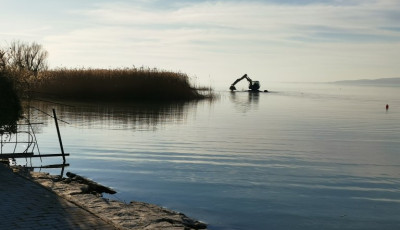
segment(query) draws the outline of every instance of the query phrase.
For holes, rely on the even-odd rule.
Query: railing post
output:
[[[60,147],[63,159],[63,163],[65,164],[66,162],[65,155],[64,151],[61,137],[59,128],[57,119],[55,109],[51,109],[53,110],[53,114],[54,118],[57,131]]]

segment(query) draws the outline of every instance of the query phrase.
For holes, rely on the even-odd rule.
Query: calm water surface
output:
[[[332,85],[279,84],[271,85],[271,93],[250,94],[246,92],[222,92],[218,100],[193,103],[166,105],[143,104],[101,105],[76,104],[68,103],[74,107],[39,103],[34,106],[49,112],[55,107],[60,118],[71,123],[61,125],[62,136],[66,151],[72,154],[67,159],[71,165],[67,170],[90,178],[116,189],[118,193],[110,198],[126,201],[135,200],[153,203],[182,212],[209,224],[210,229],[400,229],[400,87],[356,87]],[[42,153],[60,152],[53,121],[36,112],[38,120],[45,121],[46,125],[38,128],[38,139]],[[43,164],[60,163],[60,159],[44,159]],[[388,102],[390,108],[387,112],[384,107]]]

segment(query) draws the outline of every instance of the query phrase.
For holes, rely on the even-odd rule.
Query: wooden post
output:
[[[53,110],[53,114],[54,118],[57,131],[60,147],[63,159],[63,163],[65,164],[66,162],[65,155],[64,151],[61,137],[60,133],[57,119],[55,109],[51,109]]]

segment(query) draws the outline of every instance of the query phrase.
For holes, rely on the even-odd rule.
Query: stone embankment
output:
[[[98,193],[91,188],[91,186],[73,178],[61,178],[44,173],[30,172],[22,172],[25,170],[19,170],[19,173],[41,185],[80,207],[90,212],[120,229],[127,229],[154,230],[158,229],[169,230],[189,230],[206,229],[208,225],[192,219],[183,214],[160,207],[156,205],[140,202],[133,201],[128,204],[118,201],[104,198]]]

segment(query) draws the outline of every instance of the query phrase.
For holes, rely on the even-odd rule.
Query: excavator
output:
[[[229,89],[232,91],[236,90],[236,89],[235,85],[242,80],[246,78],[249,83],[249,87],[248,87],[250,92],[260,92],[259,87],[260,89],[260,85],[259,81],[254,81],[250,79],[247,75],[248,74],[244,74],[241,78],[239,78],[231,85]],[[264,90],[264,92],[269,92],[266,90]]]

